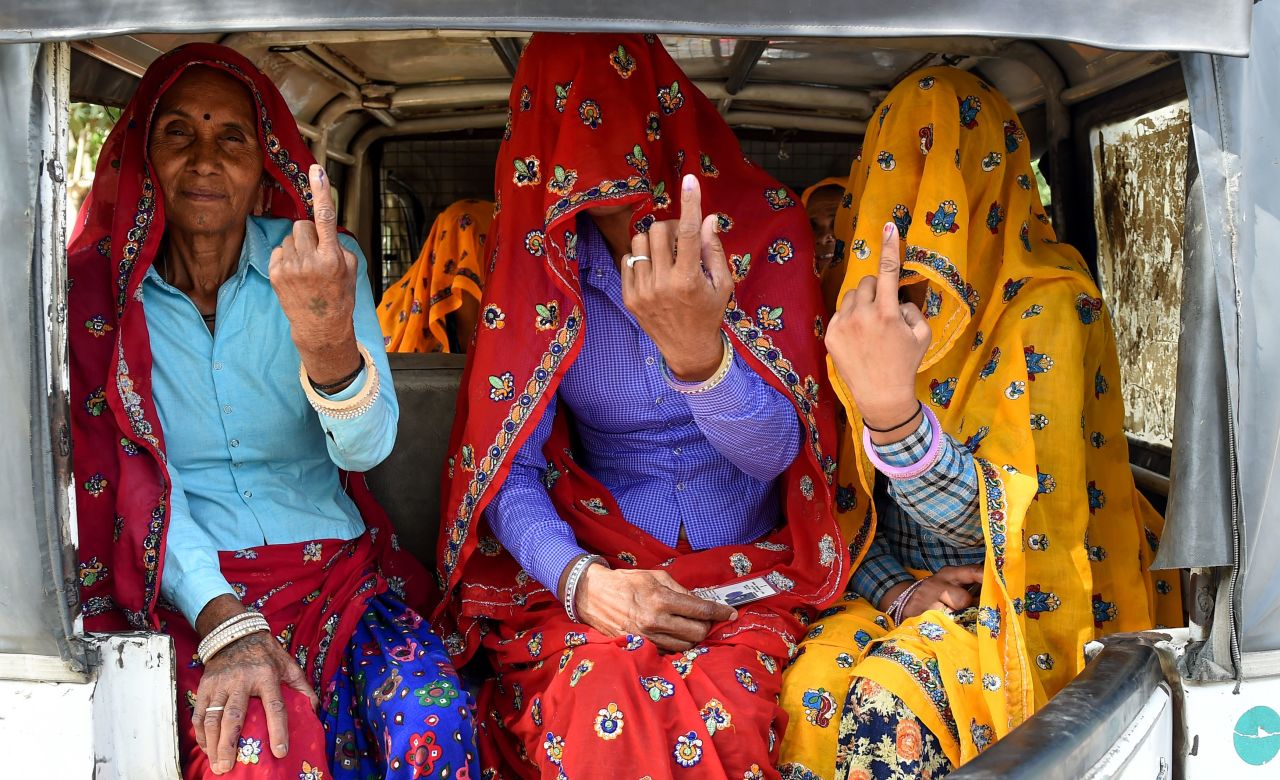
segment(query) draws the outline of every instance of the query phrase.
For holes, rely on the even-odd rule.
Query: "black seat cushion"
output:
[[[465,355],[392,353],[389,358],[400,411],[398,432],[393,452],[383,463],[368,473],[368,481],[374,494],[385,509],[398,533],[402,547],[411,553],[433,572],[439,523],[441,482],[454,415],[456,397],[466,359]]]

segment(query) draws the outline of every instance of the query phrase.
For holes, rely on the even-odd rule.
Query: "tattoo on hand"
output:
[[[315,315],[319,317],[323,317],[327,315],[329,308],[329,302],[323,297],[316,296],[311,299],[308,305],[309,310]]]

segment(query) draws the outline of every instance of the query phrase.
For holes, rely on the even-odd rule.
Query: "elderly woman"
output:
[[[337,232],[330,183],[308,155],[281,95],[247,60],[223,46],[193,45],[173,51],[152,64],[107,143],[70,252],[73,419],[86,627],[95,630],[158,629],[172,635],[176,647],[183,774],[281,778],[454,777],[476,772],[468,705],[442,647],[416,610],[427,608],[422,570],[403,554],[357,473],[376,465],[393,447],[398,411],[362,259],[355,242]]]
[[[821,304],[806,216],[790,192],[744,160],[731,130],[652,36],[536,35],[526,49],[512,87],[510,133],[500,152],[496,186],[500,207],[490,234],[491,268],[478,333],[459,400],[439,560],[457,633],[445,641],[459,662],[483,652],[495,673],[479,693],[485,771],[507,764],[518,777],[598,777],[623,768],[630,776],[772,778],[784,717],[776,702],[783,667],[802,632],[807,606],[833,600],[845,577],[845,549],[835,525],[830,484],[833,403],[824,381]]]
[[[876,529],[858,562],[846,599],[814,625],[784,683],[783,702],[791,716],[783,750],[783,775],[792,778],[938,778],[967,761],[1022,722],[1084,667],[1083,644],[1101,634],[1144,629],[1179,611],[1170,589],[1147,579],[1159,517],[1136,490],[1129,468],[1115,341],[1103,301],[1078,252],[1059,242],[1038,198],[1025,131],[1005,99],[979,78],[955,69],[937,67],[906,78],[887,96],[853,168],[837,222],[840,304],[826,337],[849,422],[840,457],[838,509],[851,523],[874,517]]]

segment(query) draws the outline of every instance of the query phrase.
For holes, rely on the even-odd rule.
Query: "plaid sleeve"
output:
[[[942,438],[938,460],[934,468],[918,478],[890,480],[889,493],[895,503],[917,523],[955,547],[972,547],[984,544],[979,508],[977,474],[971,453],[961,447],[947,434],[941,433]],[[875,445],[876,453],[889,465],[901,467],[914,465],[926,456],[935,434],[928,418],[923,416],[918,428],[901,441],[886,445]]]
[[[873,606],[878,607],[880,601],[891,588],[902,582],[912,581],[916,578],[908,572],[893,554],[882,536],[877,534],[858,568],[854,572],[849,585],[849,590],[865,599]]]

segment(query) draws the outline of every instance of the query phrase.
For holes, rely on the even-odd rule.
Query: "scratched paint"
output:
[[[1129,120],[1102,127],[1092,133],[1095,192],[1094,210],[1098,236],[1099,282],[1112,315],[1119,349],[1126,414],[1126,430],[1137,439],[1164,447],[1172,447],[1177,357],[1183,262],[1182,239],[1185,210],[1187,157],[1190,119],[1186,101]]]

